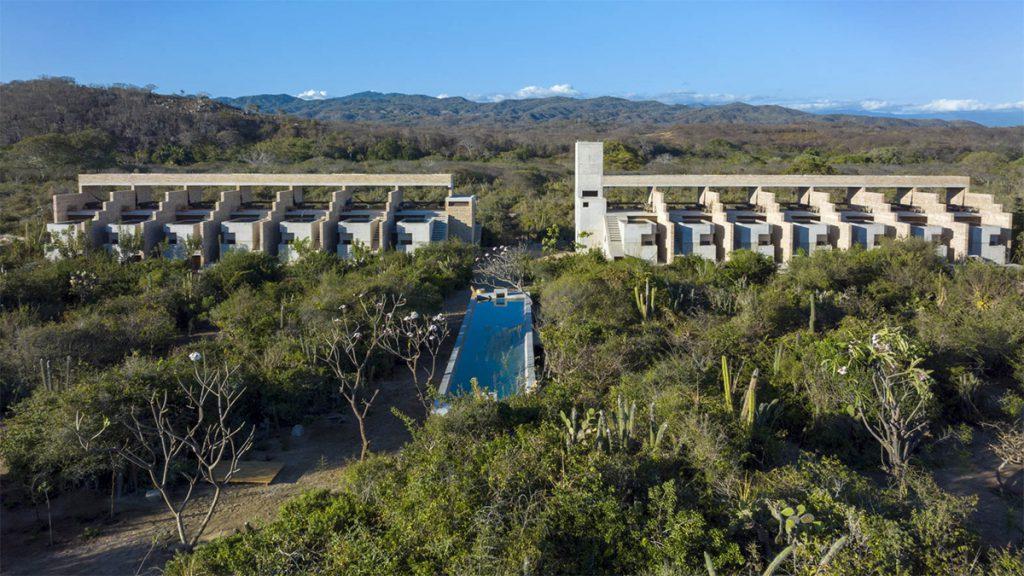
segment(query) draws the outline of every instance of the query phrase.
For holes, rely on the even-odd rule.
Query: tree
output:
[[[850,396],[852,412],[881,447],[883,468],[903,490],[910,456],[927,431],[933,396],[930,388],[931,378],[928,372],[920,367],[922,360],[920,348],[898,328],[883,328],[867,339],[848,341],[845,352],[841,351],[835,358],[842,358],[845,362],[833,360],[835,372],[852,383]]]
[[[786,172],[789,174],[834,174],[835,170],[828,162],[827,160],[811,152],[806,152],[794,158]]]
[[[478,265],[477,270],[480,284],[494,288],[511,288],[520,292],[525,292],[527,282],[529,263],[529,253],[525,245],[517,245],[510,248],[506,246],[493,248],[482,257],[482,262]]]
[[[384,349],[405,363],[412,377],[419,398],[425,409],[429,409],[432,398],[433,382],[436,372],[438,355],[441,347],[450,334],[450,329],[442,313],[432,317],[413,311],[394,325],[385,335],[382,345]],[[419,375],[419,364],[425,353],[430,362],[426,379],[421,383]]]
[[[255,427],[249,428],[244,421],[236,425],[232,424],[232,414],[246,388],[234,385],[233,378],[236,368],[210,369],[198,351],[189,355],[193,363],[193,380],[188,383],[177,382],[186,402],[183,407],[172,405],[167,392],[153,392],[147,406],[133,409],[124,425],[134,440],[116,447],[118,456],[145,472],[174,518],[179,542],[188,549],[194,548],[217,508],[222,490],[237,471],[240,458],[252,448]],[[190,532],[185,523],[185,512],[191,502],[196,485],[202,481],[212,486],[213,496],[199,524]],[[78,414],[76,421],[80,444],[88,450],[92,441],[100,437],[111,423],[106,418],[98,432],[88,437],[82,433],[82,417]],[[179,479],[185,483],[185,493],[175,498],[172,490]]]
[[[367,374],[371,359],[383,349],[389,334],[396,330],[399,323],[395,314],[406,302],[401,295],[394,297],[383,295],[373,298],[360,294],[358,303],[354,306],[342,305],[339,310],[340,314],[332,320],[328,326],[321,327],[317,336],[316,359],[328,368],[337,381],[340,393],[347,403],[357,422],[361,440],[360,460],[364,460],[370,448],[365,425],[366,416],[379,392],[379,388],[370,389]]]

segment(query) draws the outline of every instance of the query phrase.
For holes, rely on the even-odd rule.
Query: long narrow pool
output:
[[[530,389],[535,383],[531,302],[528,296],[521,294],[498,295],[490,294],[483,299],[472,298],[470,302],[439,390],[438,408],[442,408],[444,396],[455,396],[469,392],[472,387],[471,380],[475,378],[479,387],[501,400],[524,389]]]

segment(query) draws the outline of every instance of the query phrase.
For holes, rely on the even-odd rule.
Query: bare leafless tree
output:
[[[232,414],[246,389],[233,383],[234,369],[228,367],[211,369],[198,352],[189,355],[194,364],[192,381],[178,383],[185,400],[184,407],[173,406],[166,391],[152,393],[147,406],[131,411],[128,421],[124,423],[132,440],[116,448],[118,456],[145,472],[175,520],[177,534],[181,544],[190,549],[196,545],[216,510],[223,489],[237,471],[239,459],[252,447],[255,428],[242,423],[232,424]],[[200,482],[208,483],[213,489],[212,497],[198,525],[191,532],[186,525],[186,511]],[[80,435],[79,440],[87,449],[109,424],[106,418],[100,431],[87,438]],[[184,482],[184,493],[176,496],[172,491],[176,480]],[[80,415],[76,420],[76,429],[82,430]]]
[[[433,396],[433,384],[436,373],[437,360],[441,347],[450,334],[450,329],[442,313],[434,316],[422,315],[414,311],[396,322],[385,335],[382,344],[384,349],[404,362],[412,377],[419,398],[425,409],[429,409]],[[421,381],[420,375],[421,361],[428,361],[426,379]]]
[[[1019,419],[1010,425],[1001,423],[991,426],[995,431],[995,439],[988,444],[989,449],[999,458],[1000,464],[996,471],[996,478],[1002,488],[1014,490],[1014,483],[1018,492],[1023,488],[1020,478],[1021,471],[1024,470],[1024,421]],[[1016,483],[1013,478],[1017,478]]]
[[[318,332],[316,359],[328,368],[339,384],[340,393],[348,404],[357,422],[362,442],[360,460],[365,458],[369,450],[369,442],[365,424],[366,416],[379,392],[379,387],[371,386],[366,371],[373,356],[382,351],[388,334],[398,325],[397,312],[406,302],[402,296],[394,297],[383,295],[374,298],[361,294],[354,306],[342,305],[337,316],[326,326],[322,326]]]
[[[493,248],[481,256],[477,265],[478,282],[483,285],[494,288],[510,288],[524,293],[528,278],[529,252],[526,246],[521,244],[510,247],[506,246]]]

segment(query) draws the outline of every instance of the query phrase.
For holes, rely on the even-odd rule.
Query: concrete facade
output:
[[[54,221],[46,227],[54,235],[79,234],[90,244],[121,252],[129,236],[141,239],[137,256],[149,256],[160,245],[164,257],[192,259],[199,266],[210,264],[223,254],[235,250],[261,251],[291,262],[299,256],[296,241],[311,249],[350,257],[353,245],[360,244],[371,250],[398,249],[407,253],[430,243],[455,239],[470,243],[479,242],[479,228],[475,220],[476,196],[453,196],[453,177],[445,174],[81,174],[78,193],[53,196]],[[443,205],[419,207],[403,201],[402,189],[413,187],[445,188],[448,193]],[[391,188],[382,207],[365,208],[353,206],[353,189]],[[336,187],[325,203],[305,204],[303,187]],[[255,201],[252,191],[255,186],[278,188],[270,201]],[[153,189],[157,187],[164,189],[160,196]]]
[[[936,252],[952,262],[972,257],[1003,264],[1007,263],[1012,217],[988,195],[971,193],[969,177],[951,176],[799,175],[613,175],[603,173],[603,142],[576,142],[574,206],[577,244],[583,249],[598,249],[610,258],[633,256],[657,263],[671,263],[676,256],[695,255],[719,261],[728,259],[732,251],[744,249],[764,254],[783,264],[796,254],[858,246],[870,250],[884,238],[923,237],[936,243]],[[614,205],[607,200],[606,191],[613,188],[645,189],[649,192],[643,207]],[[682,205],[666,203],[666,191],[675,188],[697,190],[697,204]],[[722,200],[725,189],[741,197],[739,202],[726,203]],[[794,199],[782,203],[777,195],[784,192]]]

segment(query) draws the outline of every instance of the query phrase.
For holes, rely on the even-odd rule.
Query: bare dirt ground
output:
[[[935,480],[943,489],[959,496],[977,495],[978,500],[974,512],[968,520],[970,527],[976,531],[985,545],[1002,547],[1011,544],[1020,547],[1024,542],[1024,498],[1000,489],[997,471],[999,460],[987,445],[992,439],[991,434],[984,429],[976,428],[966,461],[950,466],[937,469],[934,475]],[[1003,474],[1007,477],[1014,472],[1007,469]]]
[[[108,521],[109,496],[84,490],[52,500],[54,544],[49,546],[45,507],[0,508],[0,574],[41,576],[48,575],[117,576],[139,574],[158,574],[171,555],[176,540],[172,519],[160,500],[146,499],[142,493],[121,497],[116,503],[116,517]],[[285,465],[271,485],[232,485],[222,494],[220,504],[202,540],[225,536],[272,519],[285,501],[309,489],[335,487],[345,466],[359,457],[360,441],[355,419],[341,409],[342,420],[323,417],[307,427],[303,436],[294,439],[286,429],[265,443],[265,450],[252,452],[251,460],[272,460]],[[372,452],[395,452],[409,440],[409,433],[402,421],[390,412],[392,408],[417,418],[425,414],[407,370],[399,365],[391,378],[380,383],[381,393],[366,421]],[[444,302],[453,334],[437,363],[441,373],[461,323],[469,293],[464,290]],[[189,522],[196,523],[210,495],[203,491],[190,506]]]

